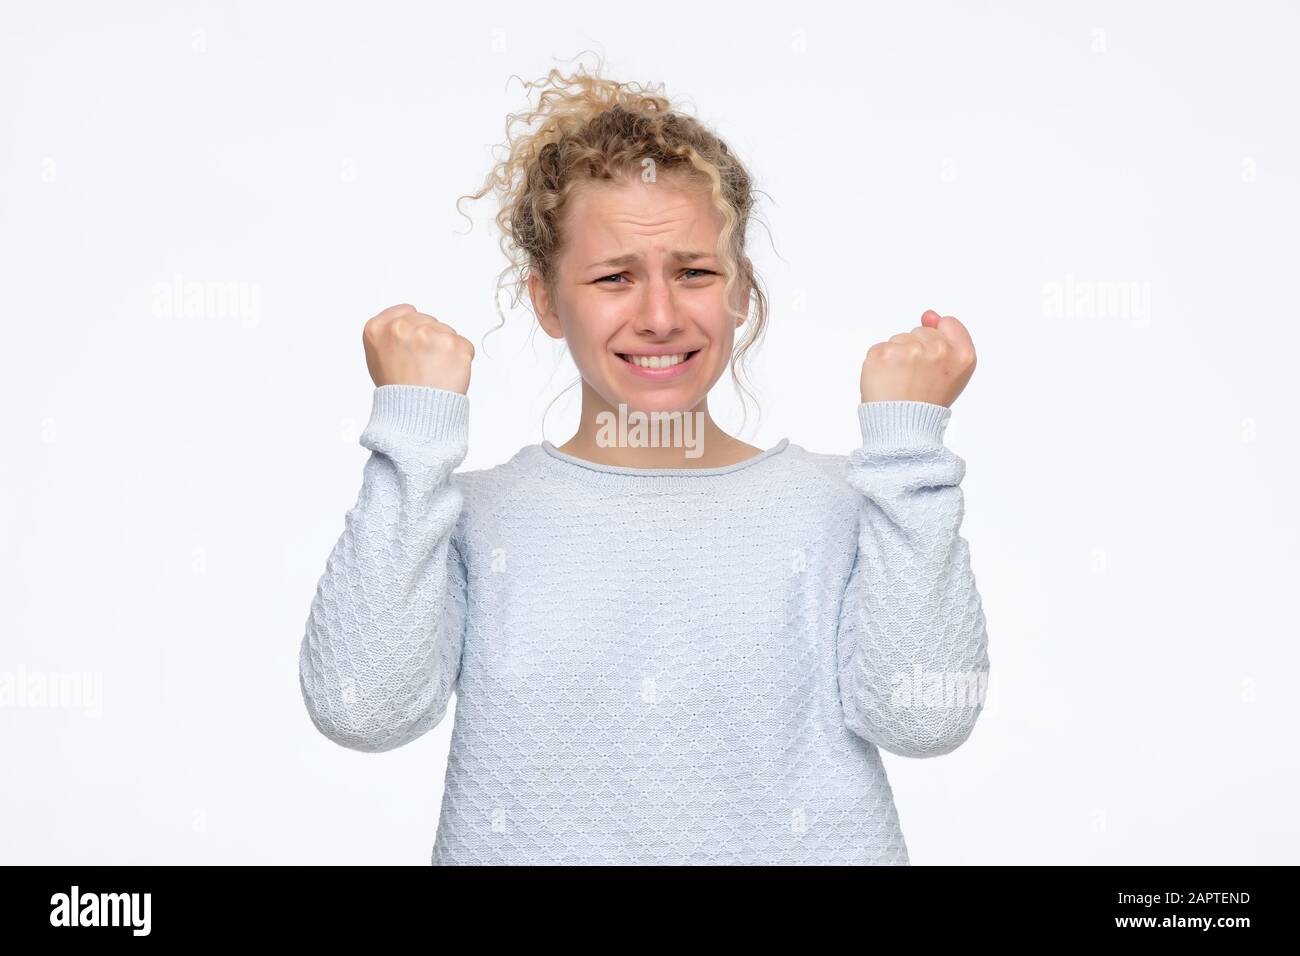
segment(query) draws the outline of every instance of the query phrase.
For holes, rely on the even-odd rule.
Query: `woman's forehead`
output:
[[[574,228],[570,231],[575,247],[603,246],[618,236],[641,237],[692,235],[698,238],[714,239],[722,223],[708,196],[702,191],[662,182],[619,184],[601,182],[585,186],[571,194],[567,217]]]

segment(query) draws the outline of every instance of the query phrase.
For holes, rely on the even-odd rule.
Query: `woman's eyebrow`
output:
[[[641,253],[630,253],[614,257],[590,264],[587,268],[618,266],[627,265],[641,260]],[[712,256],[714,253],[691,250],[678,250],[670,253],[670,258],[679,262],[691,261]]]

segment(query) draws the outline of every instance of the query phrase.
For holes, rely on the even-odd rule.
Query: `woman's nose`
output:
[[[638,312],[637,327],[639,331],[651,332],[658,336],[663,337],[681,329],[681,323],[678,317],[674,295],[669,282],[656,278],[648,283],[645,297]]]

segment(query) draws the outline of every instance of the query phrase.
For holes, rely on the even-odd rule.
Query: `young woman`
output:
[[[916,327],[866,351],[857,410],[863,443],[846,456],[812,453],[786,440],[761,450],[728,435],[708,415],[707,396],[728,365],[761,334],[768,308],[743,244],[752,204],[750,175],[722,140],[653,91],[580,71],[567,78],[552,70],[526,135],[508,137],[510,151],[475,197],[498,185],[503,243],[543,330],[566,343],[582,376],[581,424],[569,442],[527,445],[499,467],[456,473],[466,453],[472,345],[449,325],[404,303],[366,322],[363,347],[376,390],[361,444],[370,450],[358,499],[325,566],[300,646],[301,691],[314,724],[327,738],[359,751],[386,751],[410,742],[440,723],[454,691],[456,706],[434,864],[908,864],[908,853],[879,750],[913,758],[946,754],[967,739],[981,709],[988,662],[985,622],[961,527],[964,462],[942,443],[950,408],[975,369],[973,341],[958,319],[927,310]],[[677,440],[655,442],[633,418],[659,412]],[[756,315],[739,349],[733,339],[755,302]]]

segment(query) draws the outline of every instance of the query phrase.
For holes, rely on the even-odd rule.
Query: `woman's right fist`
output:
[[[368,370],[376,386],[399,384],[430,386],[467,394],[474,348],[471,342],[457,334],[454,329],[431,316],[418,312],[411,304],[399,304],[386,309],[366,322],[362,333]]]

